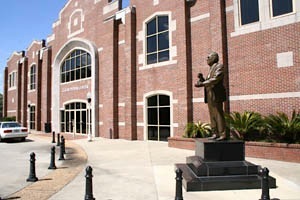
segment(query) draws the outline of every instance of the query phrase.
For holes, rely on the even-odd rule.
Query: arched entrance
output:
[[[61,84],[65,84],[66,82],[83,78],[88,75],[89,71],[91,74],[91,85],[88,87],[91,98],[90,109],[92,113],[88,116],[92,116],[90,120],[92,125],[91,130],[93,136],[99,136],[98,127],[99,113],[96,107],[99,103],[99,77],[99,67],[98,54],[97,47],[90,41],[80,38],[72,38],[62,46],[55,56],[52,68],[52,83],[61,83],[59,84],[53,84],[52,89],[52,126],[54,131],[62,131],[62,128],[67,131],[67,126],[69,126],[66,121],[74,118],[75,122],[77,118],[83,121],[84,117],[77,117],[76,119],[77,110],[70,111],[66,111],[70,115],[63,114],[62,110],[68,110],[62,105],[61,98],[62,93],[58,93],[57,91],[60,91]],[[73,50],[83,50],[81,51],[75,51],[75,57],[77,58],[76,53],[85,52],[90,55],[90,66],[78,68],[72,69],[68,69],[66,64],[66,68],[60,68],[65,61],[65,57]],[[76,132],[83,133],[88,131],[83,127],[83,122],[78,121],[76,128]],[[79,109],[78,113],[84,114],[84,109]],[[74,60],[71,54],[70,61]],[[73,101],[76,104],[81,102]],[[84,62],[81,56],[81,61],[79,62]],[[63,124],[61,120],[66,120]],[[68,127],[68,132],[70,132],[70,127]],[[85,96],[82,100],[86,99]],[[66,119],[68,115],[69,119]],[[72,116],[74,113],[74,117]],[[63,128],[62,123],[64,126]]]

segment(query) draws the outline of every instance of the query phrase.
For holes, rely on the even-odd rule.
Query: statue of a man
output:
[[[207,64],[209,65],[210,69],[206,79],[205,80],[201,73],[197,74],[199,79],[195,85],[195,87],[204,87],[204,99],[208,106],[210,117],[211,126],[213,133],[212,137],[208,138],[214,140],[221,141],[227,139],[226,134],[225,124],[225,120],[223,108],[223,103],[226,99],[226,95],[225,88],[223,84],[224,76],[224,68],[222,64],[218,63],[219,57],[216,52],[213,52],[208,55],[207,60]]]

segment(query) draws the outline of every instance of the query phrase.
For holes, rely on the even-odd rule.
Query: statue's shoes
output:
[[[208,137],[208,140],[214,140],[218,138],[219,137],[215,134],[214,134],[210,137]]]
[[[216,141],[223,141],[227,140],[226,136],[221,136],[217,138],[216,137]]]

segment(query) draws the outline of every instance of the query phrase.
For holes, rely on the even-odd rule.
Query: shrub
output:
[[[247,111],[243,113],[235,112],[225,115],[226,123],[227,127],[230,131],[233,136],[234,137],[238,139],[245,140],[255,140],[259,138],[260,138],[260,133],[262,130],[263,125],[263,121],[262,117],[259,113]]]
[[[12,117],[6,117],[2,118],[2,121],[16,121],[16,117],[14,116],[10,116]]]
[[[183,137],[190,138],[203,138],[207,137],[211,135],[211,128],[209,124],[208,123],[204,123],[200,121],[197,123],[195,123],[191,122],[187,124],[185,128],[185,132],[183,136]]]
[[[285,113],[279,112],[275,115],[272,114],[266,117],[265,118],[264,120],[266,124],[266,128],[271,135],[273,139],[283,141],[281,142],[293,143],[300,142],[300,112],[296,113],[296,111],[294,110],[290,119],[289,118]]]

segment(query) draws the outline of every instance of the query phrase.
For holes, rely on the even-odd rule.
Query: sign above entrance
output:
[[[71,92],[75,91],[84,90],[88,89],[90,87],[87,85],[83,85],[81,86],[77,86],[73,87],[63,88],[62,91],[63,93],[67,92]]]

